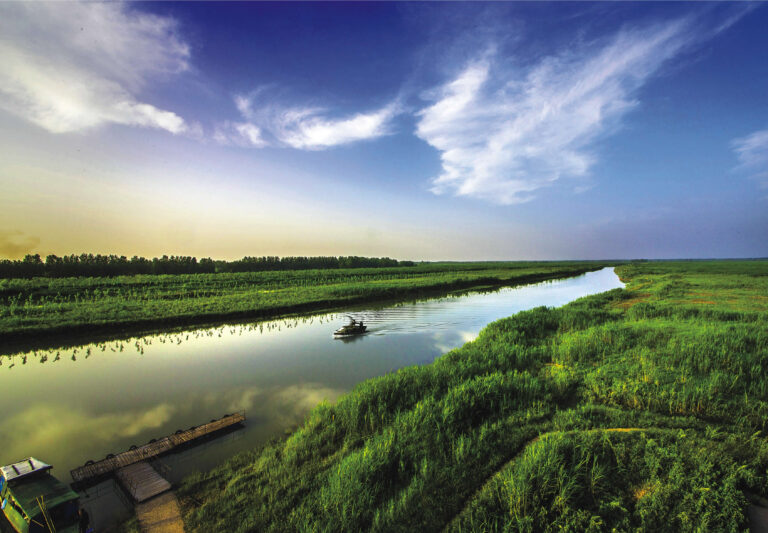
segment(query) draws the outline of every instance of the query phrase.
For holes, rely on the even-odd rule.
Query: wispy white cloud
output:
[[[758,181],[763,188],[768,188],[768,129],[756,131],[747,136],[733,140],[732,145],[733,149],[736,153],[739,163],[736,169],[741,171],[748,172],[752,178]]]
[[[397,101],[373,111],[332,118],[327,109],[316,107],[286,106],[268,103],[264,103],[264,90],[258,90],[248,95],[238,95],[233,99],[245,122],[232,122],[221,124],[217,129],[215,139],[220,142],[260,147],[271,145],[276,146],[284,146],[305,150],[320,150],[364,140],[374,139],[391,133],[391,120],[403,111]]]
[[[73,132],[109,123],[164,129],[175,134],[189,130],[190,126],[177,114],[141,101],[139,95],[152,80],[185,71],[188,67],[189,47],[177,34],[177,23],[172,19],[139,12],[122,3],[5,2],[0,5],[0,106],[54,133]]]
[[[221,144],[232,144],[241,146],[261,148],[267,146],[268,142],[264,139],[262,130],[257,126],[248,122],[225,122],[216,126],[213,137],[215,141]]]
[[[380,137],[389,133],[389,124],[391,120],[398,112],[398,106],[391,104],[378,110],[367,113],[358,113],[351,116],[337,119],[327,118],[322,115],[322,111],[314,109],[293,109],[283,113],[276,126],[276,133],[280,141],[294,148],[316,150],[343,144]]]
[[[528,66],[512,66],[490,53],[466,66],[454,79],[425,95],[433,103],[419,112],[416,134],[441,152],[442,173],[434,179],[432,191],[436,193],[452,192],[504,204],[520,203],[532,199],[537,191],[563,178],[586,178],[597,158],[593,144],[600,137],[615,130],[626,113],[638,105],[636,93],[665,63],[697,38],[687,18],[639,29],[624,29],[607,39],[581,45],[541,58]],[[574,186],[583,189],[583,180]]]

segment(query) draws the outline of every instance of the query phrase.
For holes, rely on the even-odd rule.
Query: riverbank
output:
[[[764,262],[682,262],[629,264],[616,269],[628,287],[584,298],[558,309],[536,308],[490,324],[477,339],[425,366],[411,367],[362,383],[335,404],[318,406],[289,438],[237,456],[214,471],[186,479],[179,492],[188,531],[369,530],[535,530],[641,529],[658,531],[743,530],[747,525],[748,493],[768,495],[768,432],[768,264]]]
[[[511,262],[507,263],[434,263],[411,267],[332,270],[316,270],[223,274],[207,274],[50,279],[46,278],[0,280],[0,345],[7,354],[22,351],[153,332],[158,330],[210,324],[230,320],[262,320],[309,312],[329,311],[351,305],[434,296],[458,290],[511,286],[573,276],[602,268],[607,264],[595,262]]]

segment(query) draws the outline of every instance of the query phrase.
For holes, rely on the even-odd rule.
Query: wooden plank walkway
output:
[[[177,447],[191,442],[195,440],[241,423],[246,419],[244,413],[235,413],[180,433],[168,436],[151,443],[117,454],[113,457],[105,459],[71,470],[71,475],[76,485],[100,479],[130,465],[154,458],[168,452]]]
[[[165,479],[147,462],[139,462],[117,470],[116,476],[118,480],[134,501],[140,503],[171,489],[171,484]]]

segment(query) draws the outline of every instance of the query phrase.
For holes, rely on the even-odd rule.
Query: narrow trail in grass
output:
[[[614,428],[596,428],[588,430],[560,431],[552,431],[543,433],[524,443],[520,448],[509,460],[505,462],[485,479],[471,496],[465,500],[461,510],[452,517],[447,523],[443,529],[444,532],[451,531],[457,524],[459,520],[467,511],[471,502],[477,498],[491,481],[505,469],[512,464],[532,445],[536,443],[540,440],[554,435],[584,433],[611,432],[629,432],[649,430],[654,430],[657,428],[616,427]]]
[[[166,492],[166,493],[136,506],[136,513],[142,533],[184,533],[184,525],[181,516],[179,502],[174,492]]]

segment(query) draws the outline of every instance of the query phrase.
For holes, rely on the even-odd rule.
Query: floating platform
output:
[[[95,462],[74,469],[70,471],[75,486],[84,486],[101,480],[131,465],[153,459],[174,449],[244,422],[246,418],[244,413],[235,413],[196,427],[159,439],[155,441]]]

